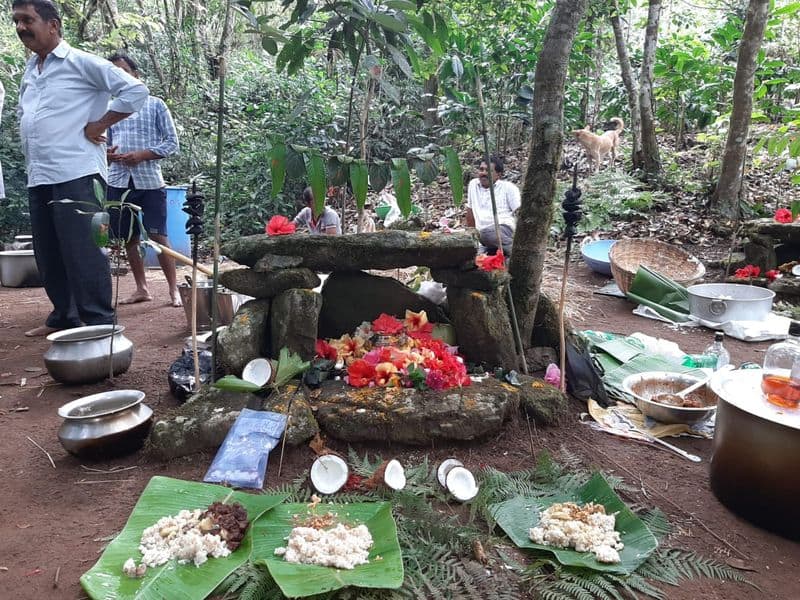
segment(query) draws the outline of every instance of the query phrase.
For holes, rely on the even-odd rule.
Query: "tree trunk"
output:
[[[733,103],[728,134],[720,170],[720,175],[712,201],[722,214],[733,217],[738,215],[740,193],[742,189],[743,172],[747,151],[747,141],[753,101],[753,89],[757,55],[760,49],[769,12],[769,0],[751,0],[748,7],[745,26],[740,44],[733,90]]]
[[[593,89],[593,95],[589,113],[588,121],[593,130],[596,128],[601,111],[603,84],[602,72],[605,53],[603,46],[603,40],[604,28],[602,22],[598,22],[597,28],[595,35],[593,53],[593,70],[591,78]]]
[[[432,74],[424,81],[424,94],[422,103],[423,109],[423,122],[425,129],[430,129],[442,123],[437,112],[439,88],[439,80],[437,74]]]
[[[643,170],[645,179],[650,180],[658,178],[661,170],[658,142],[656,137],[652,90],[653,86],[653,70],[662,2],[661,0],[649,0],[648,18],[645,33],[643,56],[640,79],[639,101],[641,113],[641,135],[643,155]]]
[[[630,116],[629,128],[632,138],[632,162],[634,171],[643,167],[643,157],[641,139],[641,117],[637,85],[627,49],[626,41],[624,37],[620,21],[618,4],[615,0],[611,22],[614,34],[621,75],[627,93]]]
[[[512,276],[512,292],[523,345],[528,348],[531,339],[543,272],[556,191],[556,176],[561,164],[563,141],[563,120],[564,86],[567,73],[569,56],[578,26],[586,10],[587,0],[557,0],[551,18],[535,70],[534,97],[532,104],[532,135],[522,190],[522,203],[518,213],[518,223],[514,238],[514,251],[510,260],[509,270]]]

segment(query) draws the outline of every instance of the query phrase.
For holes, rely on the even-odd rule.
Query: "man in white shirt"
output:
[[[493,214],[489,183],[489,169],[485,161],[480,162],[478,177],[471,180],[468,184],[466,222],[468,227],[475,227],[479,233],[481,250],[493,255],[500,246],[505,256],[510,256],[516,222],[516,212],[521,205],[520,190],[512,183],[501,178],[504,171],[503,161],[499,157],[493,156],[489,158],[494,185],[494,192],[501,238],[498,243]]]
[[[27,63],[20,87],[18,111],[22,146],[27,168],[30,213],[36,262],[46,291],[54,307],[44,324],[25,333],[29,336],[46,335],[56,330],[88,325],[113,323],[109,261],[93,242],[89,218],[76,212],[76,206],[57,202],[65,199],[95,203],[94,182],[98,181],[104,189],[107,173],[105,145],[107,128],[140,109],[148,97],[147,87],[104,59],[70,47],[61,37],[61,20],[57,7],[49,0],[13,0],[13,19],[19,39],[34,53]]]

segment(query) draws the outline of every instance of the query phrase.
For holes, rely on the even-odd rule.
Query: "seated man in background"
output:
[[[494,222],[489,183],[489,167],[484,160],[480,164],[477,178],[472,179],[468,184],[466,222],[468,227],[474,227],[478,229],[482,251],[494,255],[500,246],[504,255],[510,256],[516,222],[516,213],[521,203],[520,190],[512,183],[501,178],[504,171],[504,163],[499,157],[493,156],[489,158],[494,185],[494,192],[501,238],[498,242]]]
[[[318,218],[314,218],[313,212],[314,196],[311,187],[306,187],[303,191],[302,196],[305,207],[294,217],[293,221],[298,228],[306,228],[310,234],[342,235],[340,219],[336,211],[326,205],[322,213]]]

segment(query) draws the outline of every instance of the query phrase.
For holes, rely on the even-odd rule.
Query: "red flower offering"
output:
[[[478,255],[475,260],[476,264],[479,269],[486,271],[501,270],[505,268],[504,254],[499,248],[494,256],[486,255]]]
[[[774,281],[781,276],[781,275],[780,271],[776,269],[768,270],[765,274],[766,278],[771,282]]]
[[[316,353],[317,357],[330,360],[336,361],[338,357],[337,350],[323,339],[318,339],[316,343]]]
[[[280,215],[275,215],[270,220],[265,227],[265,231],[269,236],[283,235],[295,233],[296,228],[294,222],[290,221],[287,217]]]
[[[401,332],[404,327],[403,322],[392,316],[382,312],[379,317],[371,323],[373,332],[382,335],[393,335]]]
[[[355,387],[365,387],[374,382],[376,371],[375,367],[362,359],[358,359],[349,365],[348,370],[348,384]]]
[[[754,265],[748,264],[746,266],[736,270],[733,277],[740,279],[748,279],[760,276],[760,267]]]
[[[789,223],[793,222],[792,214],[791,210],[785,208],[781,208],[776,211],[774,216],[774,220],[781,223]]]

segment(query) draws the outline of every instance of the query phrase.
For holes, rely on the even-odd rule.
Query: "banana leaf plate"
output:
[[[157,476],[152,478],[142,493],[121,533],[109,544],[96,564],[81,577],[81,585],[92,600],[164,600],[198,600],[206,597],[229,575],[250,558],[253,542],[253,526],[257,518],[286,499],[287,494],[258,495],[232,491],[227,487]],[[183,509],[203,508],[216,501],[226,500],[230,502],[238,502],[246,508],[251,524],[239,548],[226,558],[211,558],[198,568],[192,563],[181,565],[173,560],[159,567],[148,568],[143,578],[131,578],[123,574],[122,566],[129,557],[138,562],[142,558],[138,548],[143,531],[163,517],[176,514]]]
[[[404,567],[390,502],[367,502],[345,504],[319,504],[315,510],[316,514],[323,515],[330,512],[336,515],[338,521],[350,526],[366,525],[373,539],[367,563],[350,570],[287,562],[281,557],[274,554],[275,548],[286,546],[286,540],[296,522],[295,518],[310,514],[307,504],[282,504],[266,514],[255,524],[254,532],[252,560],[266,565],[272,577],[287,597],[304,597],[339,589],[347,586],[396,589],[402,586],[404,575]]]
[[[582,567],[600,571],[624,574],[629,574],[642,564],[657,547],[658,543],[651,531],[625,504],[611,488],[601,474],[596,472],[588,482],[571,494],[534,498],[519,496],[488,507],[497,523],[519,548],[547,551],[554,554],[558,562],[564,565]],[[592,552],[578,552],[574,550],[538,544],[529,539],[529,529],[536,526],[539,521],[539,513],[555,503],[568,501],[583,504],[593,502],[604,506],[608,514],[617,513],[615,529],[619,532],[624,548],[620,552],[621,562],[612,564],[598,562]]]

